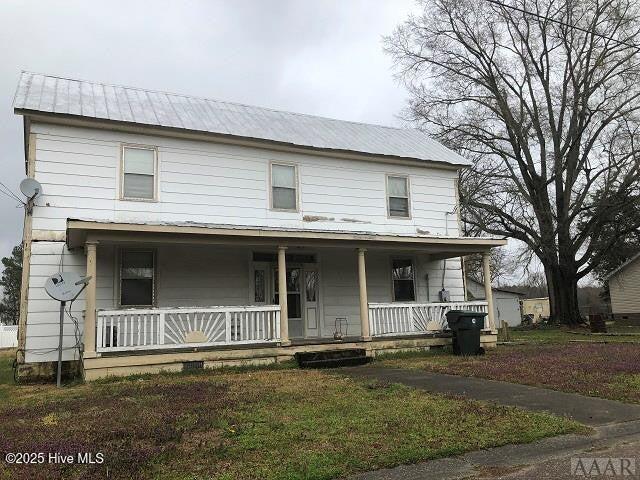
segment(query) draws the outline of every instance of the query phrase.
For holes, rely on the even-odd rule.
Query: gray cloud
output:
[[[0,180],[17,191],[19,182],[24,176],[21,118],[13,114],[11,105],[20,70],[25,70],[208,97],[343,119],[393,125],[399,122],[395,116],[404,106],[406,93],[392,78],[390,59],[381,50],[381,36],[387,34],[415,8],[412,0],[318,0],[134,1],[43,1],[3,0],[0,4],[0,87]],[[16,202],[0,195],[0,256],[8,255],[12,246],[20,242],[22,227],[22,210],[15,207]]]

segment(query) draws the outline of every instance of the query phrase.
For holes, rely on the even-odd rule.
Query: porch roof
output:
[[[108,243],[165,243],[236,244],[241,240],[247,245],[268,246],[282,245],[296,247],[302,246],[325,247],[364,247],[386,249],[397,249],[421,251],[442,258],[452,257],[487,251],[494,247],[506,245],[507,241],[503,239],[484,237],[458,237],[423,235],[375,234],[359,231],[338,231],[265,227],[261,228],[244,226],[187,222],[114,222],[102,220],[68,218],[67,223],[66,241],[69,248],[79,247],[89,240]]]

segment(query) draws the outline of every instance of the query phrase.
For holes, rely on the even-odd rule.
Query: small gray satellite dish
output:
[[[63,302],[72,301],[80,294],[86,283],[82,277],[76,273],[72,272],[62,272],[53,275],[46,280],[45,285],[45,290],[49,296],[56,300]]]
[[[35,198],[37,196],[42,194],[42,187],[40,183],[36,180],[32,178],[26,178],[21,181],[20,185],[20,189],[23,194],[29,199]]]

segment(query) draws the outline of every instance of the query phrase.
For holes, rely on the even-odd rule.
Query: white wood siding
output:
[[[128,222],[191,222],[259,227],[313,229],[411,235],[422,233],[459,235],[456,216],[445,214],[454,210],[456,199],[454,187],[455,170],[399,166],[188,140],[34,123],[31,130],[37,134],[35,176],[43,185],[44,194],[37,200],[33,215],[34,238],[29,289],[26,352],[26,362],[56,360],[59,304],[48,297],[43,288],[46,278],[59,271],[62,262],[65,269],[85,273],[85,255],[81,250],[68,252],[61,241],[43,241],[64,238],[67,218],[76,218]],[[196,246],[158,246],[157,302],[160,307],[177,306],[244,305],[250,303],[250,249]],[[332,336],[336,316],[347,316],[349,324],[348,334],[358,335],[360,331],[356,254],[353,250],[319,249],[318,254],[321,279],[322,335]],[[158,202],[119,201],[121,150],[122,143],[154,146],[159,149]],[[295,163],[298,167],[300,212],[274,212],[269,209],[269,162]],[[99,308],[117,308],[116,248],[102,245],[98,249],[97,301]],[[367,252],[367,271],[370,302],[391,302],[390,253]],[[387,218],[385,178],[387,174],[409,176],[411,196],[411,219]],[[437,301],[442,280],[443,262],[415,256],[417,301]],[[459,258],[447,260],[444,281],[453,301],[465,300]],[[65,317],[64,360],[73,358],[74,322]],[[82,327],[84,299],[83,295],[73,304],[72,311]]]
[[[59,303],[48,296],[44,289],[44,283],[48,277],[62,270],[76,272],[83,276],[86,272],[86,260],[83,251],[70,252],[62,242],[33,242],[32,247],[27,313],[26,338],[26,362],[57,361],[57,353],[59,326]],[[98,250],[97,273],[97,308],[107,308],[113,305],[113,287],[114,281],[112,248],[100,246]],[[64,314],[63,359],[68,360],[77,358],[72,347],[76,344],[75,325],[71,318]],[[84,293],[71,305],[67,304],[73,316],[78,320],[79,330],[79,338],[82,339],[84,300]]]
[[[610,291],[612,314],[640,314],[640,261],[636,260],[609,279],[609,289]]]
[[[34,230],[64,231],[67,217],[117,221],[192,222],[257,226],[363,231],[375,233],[415,234],[419,231],[445,235],[445,216],[455,208],[454,171],[434,168],[410,167],[280,152],[205,142],[40,124],[34,124],[32,128],[37,135],[35,176],[43,185],[44,195],[38,199],[33,222]],[[159,151],[159,202],[119,201],[121,143],[128,143],[157,146]],[[297,164],[299,170],[300,212],[274,212],[269,209],[269,164],[272,160]],[[411,219],[387,219],[385,174],[409,175],[411,185]],[[458,235],[456,215],[448,215],[448,231],[450,235]]]
[[[336,317],[348,317],[348,335],[360,335],[359,292],[357,273],[357,259],[355,251],[328,249],[321,254],[321,278],[324,295],[324,321],[322,329],[323,336],[333,336]],[[369,303],[385,303],[393,301],[391,273],[391,258],[412,258],[416,269],[415,279],[416,303],[439,302],[438,292],[442,287],[443,260],[431,261],[427,255],[416,255],[400,251],[392,252],[384,252],[367,251],[366,256],[367,286]],[[452,301],[464,301],[464,292],[460,259],[448,259],[444,279],[445,288],[450,291]]]

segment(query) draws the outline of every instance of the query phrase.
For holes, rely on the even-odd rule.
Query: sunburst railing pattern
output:
[[[278,342],[280,327],[280,308],[277,304],[263,306],[248,306],[154,309],[98,310],[96,348],[98,352],[156,349],[180,347],[201,347],[206,346]]]

